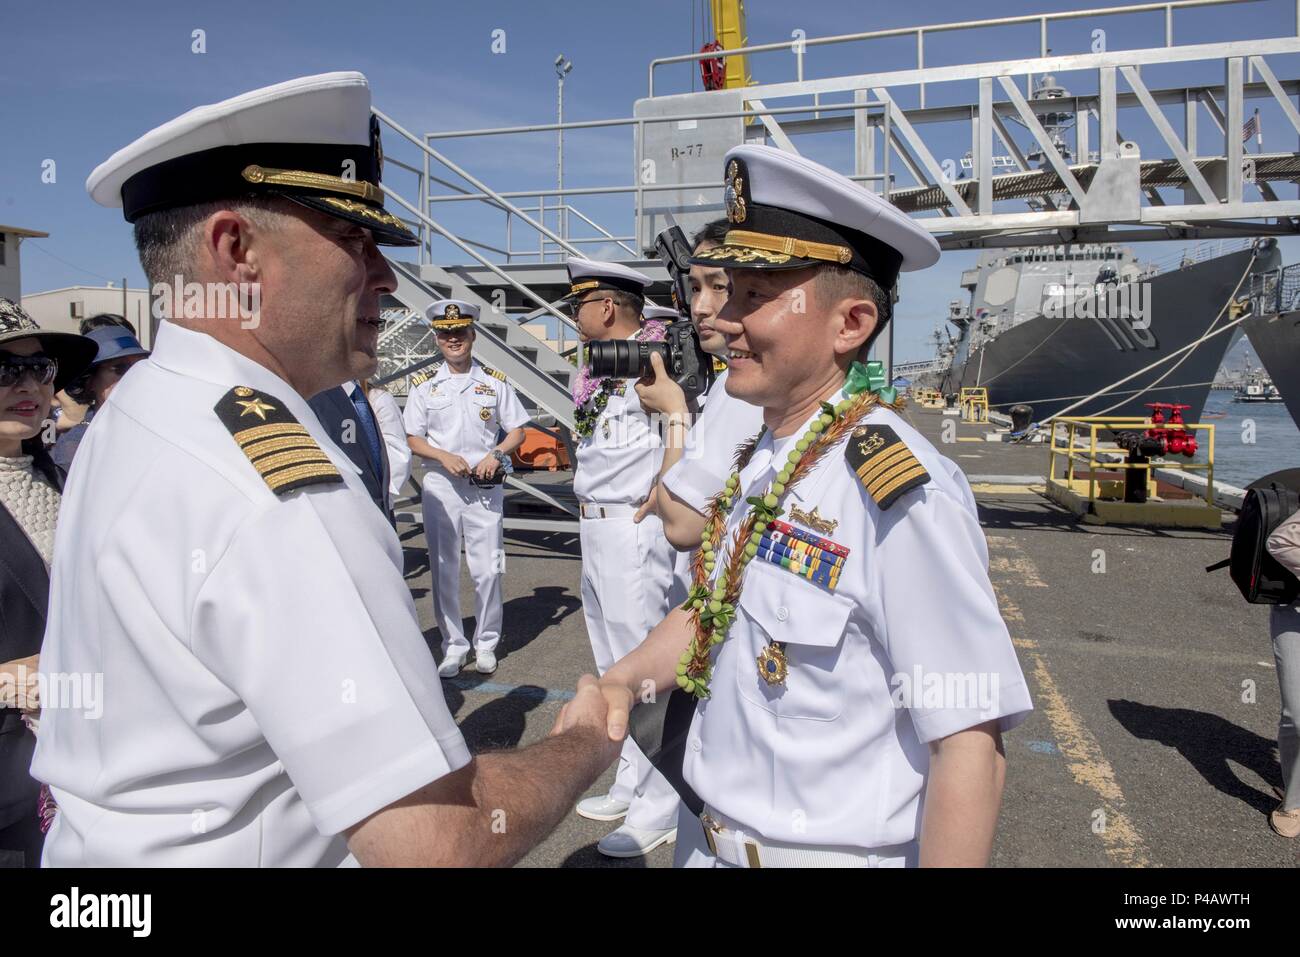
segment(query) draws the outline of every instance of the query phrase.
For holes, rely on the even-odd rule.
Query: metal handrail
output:
[[[528,224],[573,254],[577,255],[577,250],[569,247],[567,243],[543,224],[538,222],[520,211],[480,180],[412,134],[394,120],[376,108],[372,107],[372,113],[398,133],[427,154],[494,200],[502,207],[512,211]],[[404,207],[416,212],[410,205],[403,202]],[[385,194],[394,195],[391,191],[385,189]]]
[[[1262,273],[1252,275],[1249,297],[1251,301],[1253,314],[1257,316],[1270,315],[1300,310],[1300,263],[1296,263]]]
[[[567,326],[577,332],[579,327],[571,319],[555,309],[540,296],[508,274],[498,265],[485,258],[449,230],[418,210],[393,190],[381,183],[380,187],[386,196],[392,198],[404,208],[417,216],[420,222],[474,258],[508,284],[540,306]]]
[[[650,62],[648,70],[648,96],[654,97],[654,76],[656,67],[670,63],[689,62],[789,49],[796,57],[796,79],[803,80],[803,56],[805,48],[902,36],[915,36],[917,40],[917,69],[924,68],[924,35],[1037,22],[1040,26],[1040,56],[1047,56],[1047,24],[1051,21],[1062,21],[1089,17],[1125,15],[1161,10],[1165,12],[1165,47],[1173,47],[1173,13],[1175,9],[1259,2],[1259,0],[1166,0],[1125,6],[992,18],[974,21],[958,21],[922,26],[897,28],[816,38],[796,38],[788,41],[657,58]],[[925,84],[919,84],[920,106],[925,107]],[[1300,36],[1300,1],[1297,5],[1297,36]]]
[[[1206,471],[1207,485],[1204,497],[1207,505],[1213,507],[1215,436],[1215,425],[1211,423],[1161,423],[1160,428],[1203,433],[1207,440],[1203,445],[1206,455],[1205,463],[1170,459],[1166,461],[1165,456],[1151,456],[1147,462],[1135,463],[1103,456],[1118,456],[1124,451],[1113,442],[1099,442],[1099,432],[1125,428],[1133,431],[1153,428],[1150,416],[1102,416],[1059,417],[1050,435],[1047,486],[1064,484],[1072,492],[1076,483],[1075,462],[1088,468],[1089,507],[1095,503],[1101,480],[1096,477],[1097,470],[1119,470],[1121,474],[1130,469],[1146,470],[1149,482],[1155,478],[1155,470],[1172,466],[1184,471],[1201,470]],[[1059,456],[1065,460],[1064,474],[1059,477],[1055,474]],[[1075,440],[1080,433],[1087,433],[1087,442]]]

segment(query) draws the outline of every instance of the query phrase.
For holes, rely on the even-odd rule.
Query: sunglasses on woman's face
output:
[[[0,357],[0,387],[11,387],[17,384],[24,375],[31,375],[39,385],[46,385],[53,382],[57,374],[57,361],[47,356],[21,356],[5,355]]]

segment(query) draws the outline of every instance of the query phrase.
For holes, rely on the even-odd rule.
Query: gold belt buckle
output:
[[[720,825],[706,812],[700,813],[700,819],[704,827],[705,838],[711,853],[716,857],[718,856],[717,846],[713,833],[722,831]]]
[[[699,817],[704,827],[704,832],[707,844],[714,857],[718,857],[717,845],[714,834],[723,832],[724,828],[706,812],[702,812]],[[757,844],[745,839],[744,846],[749,867],[756,869],[762,866],[760,861]]]

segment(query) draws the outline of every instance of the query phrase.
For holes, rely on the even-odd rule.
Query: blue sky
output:
[[[101,160],[148,129],[192,107],[291,77],[337,69],[360,69],[369,76],[377,105],[411,130],[422,131],[553,122],[556,85],[550,62],[561,51],[576,63],[565,89],[566,120],[630,117],[634,100],[646,94],[646,67],[653,57],[690,52],[700,45],[699,0],[666,0],[652,5],[584,0],[481,0],[475,4],[434,2],[309,3],[48,2],[37,4],[0,0],[0,90],[0,222],[51,233],[23,246],[23,292],[128,279],[132,286],[144,285],[126,225],[118,212],[93,205],[84,192],[85,177]],[[1086,2],[1024,2],[801,3],[753,0],[746,6],[750,43],[786,41],[797,28],[811,36],[1086,7]],[[497,189],[548,188],[555,184],[554,134],[447,144],[446,153]],[[898,353],[907,359],[927,356],[925,341],[959,293],[956,279],[976,254],[952,253],[920,280],[905,280],[899,311]],[[1179,42],[1281,35],[1295,29],[1291,0],[1265,0],[1259,3],[1178,13]],[[633,159],[630,130],[617,128],[566,136],[566,181],[572,186],[628,183]],[[927,42],[927,64],[962,63],[1031,55],[1038,49],[1035,25],[936,37]],[[1087,52],[1092,29],[1106,29],[1109,49],[1155,46],[1163,40],[1161,16],[1105,17],[1051,27],[1053,52]],[[911,39],[810,51],[809,77],[910,67],[915,52]],[[631,231],[628,199],[577,201],[587,213],[617,232]],[[753,60],[752,71],[759,82],[793,79],[792,57],[780,52]],[[1265,108],[1265,150],[1294,148],[1280,111]],[[1152,88],[1191,82],[1220,82],[1222,77],[1186,76],[1167,70],[1143,75]],[[500,242],[500,219],[464,216],[467,234]],[[693,72],[680,66],[662,74],[661,92],[688,90]],[[806,149],[813,158],[832,158],[840,147],[831,139]],[[1139,251],[1144,258],[1168,259],[1178,247],[1152,244]],[[1153,131],[1134,133],[1148,156],[1159,152]],[[954,157],[966,150],[970,134],[958,129],[951,134]],[[191,53],[192,30],[205,30],[207,53]],[[56,160],[57,182],[41,183],[41,163]],[[492,53],[492,31],[505,30],[506,53]],[[1295,65],[1279,61],[1272,66],[1285,79],[1296,76]],[[389,155],[415,160],[389,139]],[[1300,258],[1300,248],[1286,242],[1285,259]]]

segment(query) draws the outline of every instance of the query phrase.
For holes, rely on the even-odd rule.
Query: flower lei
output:
[[[720,493],[710,501],[700,546],[692,562],[693,587],[681,609],[689,611],[694,634],[676,669],[678,686],[698,698],[708,698],[712,667],[711,649],[724,641],[734,620],[746,566],[757,553],[763,531],[785,511],[780,504],[783,497],[816,466],[821,457],[847,435],[870,410],[878,404],[899,411],[902,406],[892,386],[871,390],[866,369],[855,362],[843,389],[853,397],[834,404],[821,402],[821,412],[787,457],[787,461],[764,493],[746,498],[752,509],[736,530],[728,556],[721,555],[728,514],[740,494],[740,472],[746,467],[764,434],[766,427],[737,450],[732,472]]]
[[[628,380],[611,377],[595,377],[590,374],[590,366],[584,362],[575,380],[572,394],[575,404],[575,430],[581,438],[589,437],[594,431],[595,425],[606,406],[610,396],[624,394]],[[632,337],[636,341],[663,341],[666,337],[666,324],[657,320],[646,320],[639,331]]]

